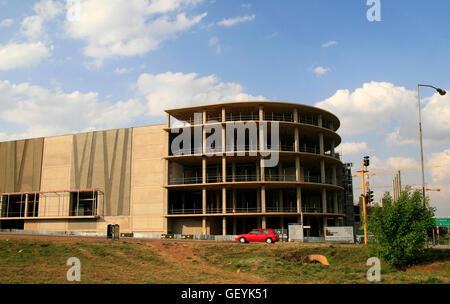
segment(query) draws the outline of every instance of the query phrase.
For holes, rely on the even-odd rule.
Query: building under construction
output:
[[[46,231],[105,232],[108,224],[119,224],[122,233],[232,235],[246,232],[254,228],[286,228],[289,223],[304,223],[306,236],[322,236],[324,226],[351,226],[353,222],[353,196],[349,169],[334,150],[342,140],[337,133],[340,123],[336,116],[324,110],[301,104],[278,102],[257,101],[253,102],[230,102],[166,110],[167,122],[163,124],[22,140],[0,143],[0,224],[2,229],[17,229]],[[239,123],[247,127],[244,139],[228,141],[227,128]],[[278,153],[277,166],[266,166],[267,155],[263,153],[267,148]],[[200,141],[194,139],[188,143],[178,144],[180,134],[200,134]],[[207,137],[214,133],[221,139],[210,146]],[[277,141],[272,140],[276,135],[271,127],[277,124]],[[267,134],[262,134],[262,125],[267,125]],[[256,126],[254,135],[251,126]]]

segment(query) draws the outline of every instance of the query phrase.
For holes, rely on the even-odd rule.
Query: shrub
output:
[[[427,233],[433,228],[433,220],[434,210],[425,208],[422,203],[422,194],[417,190],[413,192],[409,188],[402,193],[398,200],[394,202],[389,193],[386,193],[383,199],[383,207],[375,207],[367,222],[368,230],[375,236],[375,243],[371,248],[371,253],[381,258],[388,264],[393,266],[398,269],[402,269],[411,264],[418,262],[423,256],[427,242]]]

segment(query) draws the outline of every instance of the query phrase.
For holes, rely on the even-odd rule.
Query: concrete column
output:
[[[261,186],[261,211],[262,213],[266,213],[266,201],[265,190],[265,186]]]
[[[226,122],[226,114],[225,107],[222,107],[221,112],[221,120],[223,123]]]
[[[24,213],[24,217],[27,217],[28,213],[28,194],[25,194],[25,200]]]
[[[295,127],[294,132],[295,139],[294,146],[294,150],[295,152],[299,152],[299,128],[297,127]]]
[[[226,164],[226,158],[224,155],[222,158],[222,182],[226,182],[227,180],[226,175],[227,177]]]
[[[222,213],[226,213],[226,188],[224,187],[222,187]]]
[[[322,127],[322,116],[320,113],[318,116],[318,126],[321,127]]]
[[[334,191],[333,202],[334,207],[334,211],[335,213],[339,213],[338,206],[338,195],[337,191]]]
[[[226,228],[227,230],[226,223],[226,217],[223,217],[222,220],[222,235],[225,236],[226,234]]]
[[[206,189],[204,186],[202,189],[202,214],[206,214]]]
[[[263,116],[264,112],[263,109],[263,105],[259,105],[259,120],[262,121],[264,120],[264,114]]]
[[[301,187],[299,184],[296,188],[297,200],[296,198],[297,208],[297,213],[301,213],[302,212],[302,208],[301,191]]]
[[[260,162],[256,162],[256,178],[257,180],[261,180],[260,167]]]
[[[222,137],[221,143],[222,147],[222,152],[225,157],[226,151],[226,128],[224,123],[222,126],[222,133],[221,137]]]
[[[300,160],[299,156],[296,156],[296,163],[295,161],[296,167],[296,181],[300,181],[301,179],[301,173]]]
[[[233,217],[233,235],[236,235],[237,233],[237,218],[235,217]]]
[[[331,141],[331,148],[330,153],[331,151],[331,156],[334,157],[335,155],[335,141],[333,138]]]
[[[320,154],[323,155],[324,155],[324,140],[323,133],[319,133],[319,144]]]
[[[337,183],[337,178],[336,169],[336,165],[333,165],[332,168],[332,183],[336,185]]]
[[[169,128],[170,128],[170,114],[168,113],[166,113],[166,127]]]
[[[204,128],[202,128],[202,148],[203,154],[206,153],[206,132]],[[202,123],[205,124],[206,124],[207,119],[206,116],[206,110],[204,109],[202,113]]]
[[[232,191],[232,203],[233,213],[237,212],[236,211],[236,191],[234,188]]]
[[[321,212],[326,213],[327,211],[327,204],[326,189],[324,188],[322,188],[322,207],[323,211]]]
[[[261,157],[260,162],[260,179],[261,181],[265,181],[265,168],[263,162],[264,161]]]
[[[296,122],[297,124],[298,120],[298,111],[299,110],[295,109],[293,111],[293,118],[294,122]]]
[[[206,229],[206,219],[204,216],[202,219],[202,234],[205,235],[207,234]]]
[[[266,217],[264,216],[262,216],[261,221],[261,228],[264,229],[266,228]]]
[[[207,182],[206,179],[206,158],[204,155],[202,158],[202,183],[206,183]]]
[[[321,183],[325,183],[326,182],[325,169],[325,162],[322,158],[320,162],[321,178]]]

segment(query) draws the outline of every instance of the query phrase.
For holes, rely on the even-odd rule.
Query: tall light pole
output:
[[[422,84],[418,84],[417,86],[419,115],[419,125],[420,145],[421,162],[422,182],[422,189],[423,201],[423,205],[426,206],[426,200],[425,181],[424,170],[423,151],[422,130],[421,117],[420,95],[420,87],[430,87],[434,89],[442,96],[446,94],[446,91],[439,88],[434,87],[434,86]]]

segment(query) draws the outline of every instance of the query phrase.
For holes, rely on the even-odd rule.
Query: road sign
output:
[[[436,218],[432,219],[434,220],[434,225],[437,227],[450,227],[450,218]]]

